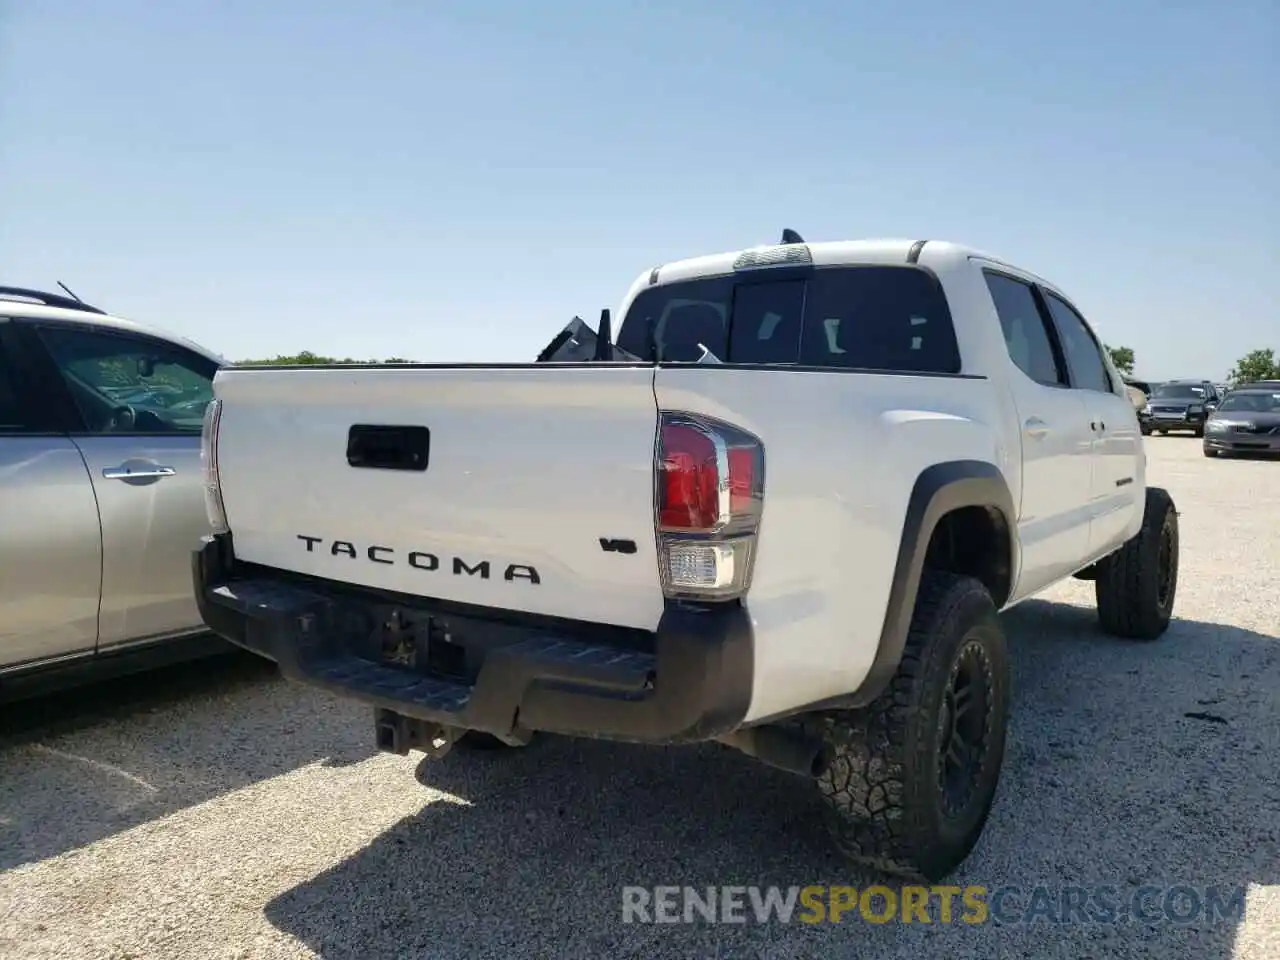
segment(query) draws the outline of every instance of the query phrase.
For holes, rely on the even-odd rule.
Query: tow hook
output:
[[[764,725],[756,727],[743,728],[717,738],[723,744],[738,750],[772,767],[802,776],[816,779],[824,773],[829,762],[824,742],[819,738],[782,725]]]
[[[375,742],[378,750],[403,756],[408,754],[410,750],[420,750],[433,759],[439,759],[447,755],[458,738],[465,733],[464,729],[404,716],[386,709],[376,709],[375,714]]]

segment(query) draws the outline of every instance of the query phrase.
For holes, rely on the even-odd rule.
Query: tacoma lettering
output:
[[[377,544],[359,548],[354,542],[341,540],[327,541],[321,537],[298,534],[297,539],[303,543],[307,553],[327,552],[334,557],[344,557],[354,560],[362,559],[383,565],[397,565],[404,563],[417,570],[436,572],[442,570],[442,560],[437,554],[420,550],[409,551],[400,560],[394,548]],[[455,576],[476,577],[483,580],[490,580],[494,562],[486,559],[476,560],[453,556],[445,558],[443,568]],[[512,563],[505,566],[502,579],[507,582],[523,581],[538,586],[542,580],[535,567],[527,564]]]

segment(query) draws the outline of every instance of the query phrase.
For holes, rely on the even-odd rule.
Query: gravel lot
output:
[[[831,925],[625,925],[620,921],[623,884],[869,884],[876,879],[849,870],[827,850],[813,789],[725,749],[646,749],[554,739],[505,757],[456,753],[437,763],[374,754],[367,711],[278,681],[269,667],[248,658],[177,670],[0,712],[0,957],[43,958],[693,957],[1142,956],[1275,960],[1280,945],[1280,462],[1204,460],[1197,440],[1173,437],[1148,440],[1151,480],[1170,489],[1182,513],[1182,563],[1175,625],[1154,645],[1119,643],[1096,633],[1090,584],[1072,582],[1005,615],[1015,659],[1015,716],[1001,790],[986,834],[956,882],[988,885],[1114,885],[1122,901],[1141,884],[1247,885],[1244,920],[1195,924],[872,925],[855,918]]]

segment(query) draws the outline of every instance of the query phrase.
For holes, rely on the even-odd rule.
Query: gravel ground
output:
[[[277,680],[270,668],[247,658],[177,670],[5,711],[0,749],[0,957],[45,958],[653,957],[916,957],[925,955],[1275,959],[1280,949],[1280,463],[1206,460],[1189,437],[1149,440],[1151,480],[1170,489],[1181,511],[1183,551],[1176,624],[1154,646],[1116,642],[1096,633],[1090,584],[1072,582],[1005,615],[1015,660],[1016,706],[1004,777],[987,832],[955,882],[988,885],[1114,885],[1122,902],[1140,885],[1243,886],[1247,892],[1242,919],[1185,924],[873,925],[856,918],[834,925],[622,924],[622,885],[870,884],[877,879],[848,869],[827,850],[812,789],[722,748],[650,749],[553,739],[507,756],[456,753],[438,763],[374,754],[368,712]]]

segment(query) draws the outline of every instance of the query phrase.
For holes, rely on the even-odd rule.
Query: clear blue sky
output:
[[[58,280],[113,312],[179,331],[234,359],[300,351],[437,360],[530,359],[574,313],[593,321],[640,272],[661,261],[775,240],[785,225],[814,240],[883,236],[956,239],[1021,263],[1066,288],[1110,343],[1132,345],[1145,376],[1223,376],[1246,349],[1280,345],[1280,14],[1275,0],[1204,2],[1017,3],[679,2],[357,2],[0,0],[0,280],[50,288]]]

